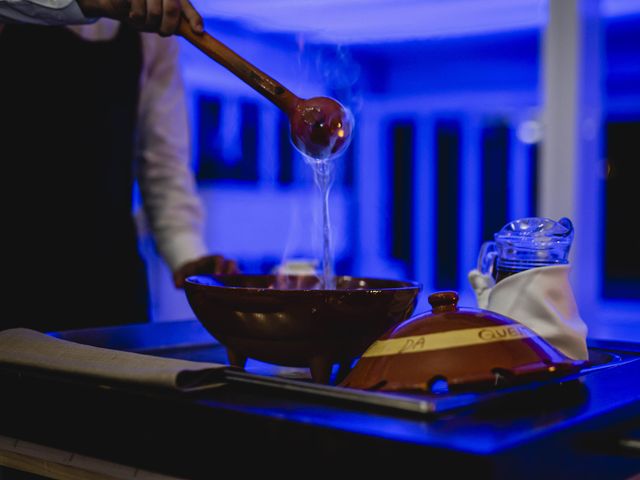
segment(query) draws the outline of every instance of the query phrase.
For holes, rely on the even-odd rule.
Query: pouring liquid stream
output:
[[[331,187],[333,183],[333,176],[334,164],[332,159],[314,159],[306,156],[307,163],[312,167],[314,175],[314,180],[320,192],[321,198],[322,222],[322,267],[321,288],[331,290],[336,288],[336,284],[334,272],[334,265],[332,240],[329,207],[329,196]]]

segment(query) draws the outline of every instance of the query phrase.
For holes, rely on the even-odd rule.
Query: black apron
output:
[[[0,329],[21,326],[46,331],[148,321],[148,289],[145,266],[139,254],[132,210],[134,144],[142,55],[140,34],[123,25],[113,41],[87,42],[65,28],[25,25],[6,25],[0,36],[0,163],[2,183],[3,260],[0,264],[4,278],[3,306],[0,312]]]

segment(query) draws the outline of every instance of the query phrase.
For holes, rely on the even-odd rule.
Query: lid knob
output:
[[[457,292],[453,291],[443,291],[431,294],[428,298],[428,300],[432,308],[433,313],[437,313],[449,311],[453,311],[457,310],[457,305],[459,298]]]

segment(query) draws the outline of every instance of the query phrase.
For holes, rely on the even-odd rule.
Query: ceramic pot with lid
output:
[[[528,328],[509,318],[490,311],[457,307],[458,297],[457,292],[437,292],[428,297],[433,311],[415,316],[390,329],[367,349],[340,386],[351,388],[386,391],[422,391],[433,392],[443,386],[448,390],[465,390],[491,388],[577,373],[585,362],[568,358]]]

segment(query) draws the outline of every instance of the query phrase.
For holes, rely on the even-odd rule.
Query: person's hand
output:
[[[223,274],[232,274],[239,273],[238,264],[233,260],[227,259],[220,255],[209,255],[186,263],[173,273],[173,280],[176,288],[183,288],[186,278],[192,275],[207,274],[212,274],[216,275]]]
[[[85,16],[90,17],[107,17],[126,21],[141,30],[157,32],[161,35],[166,36],[174,34],[178,27],[181,17],[183,15],[195,33],[199,34],[203,33],[203,21],[201,16],[194,8],[189,0],[77,0],[79,5]]]

